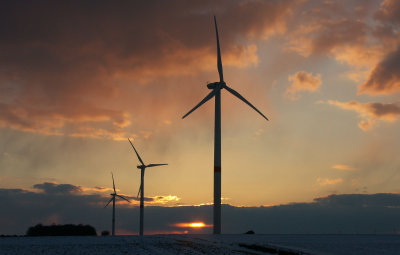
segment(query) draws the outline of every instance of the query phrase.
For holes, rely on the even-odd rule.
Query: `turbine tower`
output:
[[[113,183],[113,187],[114,193],[110,194],[112,197],[109,201],[105,206],[104,208],[108,206],[111,201],[113,202],[112,220],[112,236],[115,236],[115,205],[116,197],[122,198],[130,203],[130,201],[124,197],[116,193],[115,185],[113,175],[113,174],[111,171]]]
[[[137,168],[141,170],[141,182],[137,197],[140,193],[140,228],[139,235],[142,236],[143,236],[144,215],[144,179],[145,169],[148,167],[153,167],[157,166],[168,165],[169,164],[153,164],[145,165],[143,161],[139,155],[130,139],[128,137],[128,141],[129,141],[137,156],[139,161],[140,161],[141,165],[137,165]]]
[[[207,84],[208,89],[212,90],[204,99],[186,114],[181,118],[183,119],[213,97],[215,97],[215,118],[214,151],[214,189],[213,226],[213,234],[221,234],[221,90],[225,89],[232,94],[251,107],[263,117],[267,120],[269,119],[263,114],[242,96],[237,92],[233,89],[227,86],[224,80],[223,76],[223,72],[220,48],[219,42],[218,29],[216,19],[214,15],[214,20],[216,33],[217,47],[217,65],[220,81]]]

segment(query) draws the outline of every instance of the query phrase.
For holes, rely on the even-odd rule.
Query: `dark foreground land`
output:
[[[400,255],[400,235],[394,235],[222,235],[218,236],[208,235],[154,235],[141,238],[137,236],[99,237],[16,237],[0,238],[0,255],[7,254],[50,254],[132,254],[255,254],[279,254],[283,255],[304,254],[319,254],[323,255],[336,254],[354,255],[359,254]]]

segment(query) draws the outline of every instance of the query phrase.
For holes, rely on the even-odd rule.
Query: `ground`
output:
[[[394,235],[221,235],[217,236],[209,235],[154,235],[145,237],[131,236],[105,237],[8,237],[0,238],[0,255],[7,254],[13,255],[38,254],[83,254],[145,254],[243,254],[313,254],[328,255],[333,254],[358,255],[379,254],[400,255],[400,235]]]

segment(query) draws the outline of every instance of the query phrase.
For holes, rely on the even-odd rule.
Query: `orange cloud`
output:
[[[212,16],[216,14],[219,22],[224,66],[243,68],[259,64],[256,42],[286,31],[285,19],[299,0],[286,1],[210,1],[205,3],[189,2],[183,5],[180,1],[164,2],[136,2],[90,3],[86,5],[76,2],[62,1],[58,3],[46,1],[21,5],[12,1],[2,5],[0,15],[7,26],[1,27],[2,40],[0,46],[1,55],[0,71],[0,126],[35,133],[118,140],[131,135],[131,129],[145,130],[137,120],[139,113],[133,111],[121,98],[129,94],[129,101],[135,103],[137,111],[145,109],[145,115],[150,117],[149,110],[162,116],[163,110],[154,111],[155,107],[165,106],[153,92],[160,89],[147,85],[151,82],[171,76],[188,76],[216,69],[215,40]],[[162,81],[163,91],[162,98],[181,97],[178,102],[190,99],[182,86],[165,89],[166,84]],[[144,99],[150,95],[153,101],[145,105]]]
[[[152,199],[151,203],[158,204],[162,204],[162,205],[166,204],[170,202],[176,202],[180,200],[180,198],[174,195],[169,195],[165,196],[159,196],[149,197]]]
[[[30,105],[30,100],[18,102],[20,104],[10,104],[0,103],[0,126],[13,128],[28,132],[32,132],[50,135],[62,135],[79,136],[97,138],[106,138],[117,139],[123,135],[126,136],[124,128],[130,125],[130,121],[128,120],[129,114],[119,110],[113,110],[96,107],[92,105],[77,101],[70,105],[44,105],[36,104]]]
[[[358,93],[363,94],[369,94],[373,95],[378,94],[392,94],[400,91],[400,47],[395,51],[390,53],[378,64],[375,67],[370,74],[368,78],[364,83],[360,85]]]
[[[300,25],[294,32],[288,35],[288,39],[289,39],[287,47],[290,50],[297,52],[301,55],[306,57],[312,54],[317,54],[334,53],[334,51],[343,46],[358,45],[366,41],[366,30],[367,28],[365,24],[359,21],[346,18],[341,18],[337,20],[324,18],[318,16],[313,19],[304,25]]]
[[[400,10],[398,2],[391,0],[385,0],[377,11],[373,9],[377,7],[371,2],[328,1],[314,2],[312,8],[305,9],[300,18],[299,26],[293,28],[293,32],[287,35],[288,41],[286,46],[288,50],[296,52],[305,57],[312,55],[330,55],[340,62],[348,65],[353,69],[346,73],[350,79],[359,82],[366,81],[359,85],[359,93],[376,94],[391,94],[399,91],[399,75],[394,71],[398,69],[398,54],[396,50],[400,41],[396,27],[400,22],[397,14]]]
[[[320,186],[333,185],[343,182],[343,179],[339,178],[335,179],[322,178],[318,178],[317,181]]]
[[[159,196],[146,197],[144,198],[145,204],[145,205],[152,206],[167,206],[171,203],[174,203],[174,207],[175,206],[175,202],[180,201],[178,200],[182,199],[177,196],[171,195],[165,195],[167,196],[161,195],[157,195]],[[140,202],[140,198],[135,196],[131,196],[124,194],[119,194],[126,197],[131,200],[130,206],[139,206]],[[128,203],[123,201],[125,200],[120,200],[121,203],[126,204]]]
[[[392,23],[396,24],[400,24],[400,18],[398,14],[400,11],[400,2],[396,0],[386,0],[381,3],[381,7],[375,14],[376,18],[384,22]]]
[[[317,90],[319,90],[318,89],[322,83],[320,74],[315,74],[317,75],[313,76],[312,73],[308,73],[305,71],[298,71],[293,75],[289,75],[289,76],[288,80],[292,82],[291,86],[286,90],[286,95],[293,100],[299,98],[298,92],[302,91],[306,91],[313,92]]]
[[[377,120],[380,120],[388,122],[393,122],[397,120],[400,115],[400,105],[392,103],[386,103],[388,104],[380,103],[360,103],[356,101],[345,102],[341,102],[332,100],[328,100],[328,104],[330,104],[346,110],[351,110],[357,112],[363,120],[359,124],[360,128],[365,131],[371,129]]]
[[[337,165],[333,165],[332,168],[340,170],[355,170],[357,169],[348,165],[342,164],[335,164]]]
[[[97,186],[99,187],[93,187],[93,188],[78,186],[80,187],[82,191],[86,191],[101,192],[109,192],[113,191],[113,188],[101,187]],[[117,191],[119,191],[118,188]]]

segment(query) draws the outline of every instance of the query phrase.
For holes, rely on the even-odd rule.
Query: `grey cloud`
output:
[[[391,94],[400,91],[400,72],[399,74],[400,66],[400,46],[394,52],[390,52],[381,62],[377,64],[366,81],[359,87],[359,93],[374,94]]]
[[[80,192],[82,191],[82,188],[79,186],[77,186],[69,184],[58,184],[49,182],[45,182],[41,184],[36,184],[33,186],[36,190],[37,189],[41,190],[48,194],[68,194]]]
[[[400,212],[400,194],[384,193],[380,194],[355,194],[333,195],[316,199],[309,203],[297,203],[264,207],[239,207],[228,205],[223,205],[223,233],[241,233],[251,229],[258,233],[289,234],[308,234],[312,233],[323,234],[350,234],[393,233],[394,229],[400,229],[400,220],[398,216]],[[23,234],[28,227],[41,222],[45,224],[58,223],[91,224],[99,231],[110,228],[111,218],[111,209],[103,208],[107,198],[97,195],[87,195],[80,193],[36,193],[20,189],[0,189],[0,200],[3,208],[0,212],[0,228],[4,234]],[[163,233],[187,230],[191,233],[211,233],[211,228],[196,231],[173,226],[175,223],[201,221],[212,225],[212,206],[174,206],[170,207],[152,206],[145,206],[145,228],[148,233]],[[139,208],[118,204],[116,209],[117,217],[117,229],[126,233],[137,233],[138,227]]]

